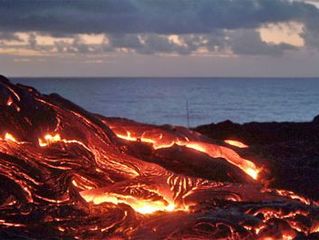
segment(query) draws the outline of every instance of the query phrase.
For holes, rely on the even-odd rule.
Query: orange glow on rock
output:
[[[148,132],[146,131],[141,133],[137,132],[133,132],[135,129],[126,130],[126,135],[121,132],[117,132],[117,129],[113,128],[114,133],[120,138],[129,141],[140,141],[140,142],[152,144],[152,146],[155,150],[160,149],[172,147],[175,144],[179,146],[183,146],[206,154],[213,158],[223,158],[232,164],[238,167],[242,170],[248,175],[255,180],[257,180],[259,173],[262,170],[256,166],[253,162],[242,158],[232,149],[206,142],[195,141],[191,141],[186,138],[178,138],[170,136],[164,136],[163,134],[159,134],[155,132]]]
[[[156,200],[148,199],[144,199],[140,197],[136,197],[131,195],[126,195],[115,193],[101,192],[93,190],[85,191],[80,192],[81,196],[88,202],[92,202],[93,204],[98,205],[102,203],[112,203],[116,205],[120,204],[124,204],[128,205],[133,208],[137,212],[144,214],[152,214],[160,211],[164,212],[183,211],[188,211],[188,207],[185,206],[181,207],[177,207],[174,202],[174,201],[168,198],[163,196],[159,193],[158,193],[161,198]]]
[[[129,131],[125,132],[128,133],[126,135],[120,134],[121,133],[117,134],[117,138],[118,137],[125,140],[130,141],[137,141],[137,138],[132,137],[130,132]]]
[[[302,191],[296,188],[296,192],[274,189],[269,186],[283,187],[287,185],[276,185],[266,179],[266,174],[275,173],[271,160],[268,169],[266,159],[260,159],[264,166],[258,163],[258,159],[247,160],[245,156],[260,156],[249,149],[242,151],[225,143],[241,148],[244,144],[228,140],[221,144],[220,139],[210,139],[199,133],[183,127],[167,125],[159,126],[140,123],[125,119],[109,118],[88,112],[57,95],[42,95],[34,89],[11,84],[0,79],[0,91],[5,93],[0,100],[0,106],[3,112],[0,116],[0,238],[10,239],[20,237],[24,239],[193,239],[278,239],[289,240],[297,238],[308,239],[315,239],[319,233],[318,202],[299,195]],[[273,180],[278,176],[270,176]]]
[[[235,140],[224,140],[224,142],[230,145],[240,148],[248,148],[249,146],[239,141]]]
[[[312,233],[319,233],[319,220],[317,223],[313,225],[310,231]]]
[[[7,106],[11,106],[13,102],[12,97],[10,96],[7,101]]]
[[[44,147],[45,147],[53,143],[55,143],[61,141],[61,138],[59,134],[52,135],[50,134],[46,134],[43,139],[39,138],[38,140],[39,144],[39,146]]]
[[[9,133],[5,133],[4,138],[5,141],[14,142],[15,143],[19,143],[15,137],[11,134]]]

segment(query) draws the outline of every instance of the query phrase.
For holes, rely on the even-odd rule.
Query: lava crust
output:
[[[318,203],[314,200],[283,189],[270,187],[271,181],[276,178],[265,160],[253,159],[249,153],[250,146],[237,139],[212,139],[184,127],[148,125],[125,119],[110,118],[88,112],[56,94],[44,95],[32,88],[21,85],[15,85],[5,78],[1,77],[0,86],[0,239],[265,239],[319,239],[319,212]]]

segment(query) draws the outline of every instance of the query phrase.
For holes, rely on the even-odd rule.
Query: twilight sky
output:
[[[31,0],[0,0],[0,73],[10,76],[251,76],[266,76],[295,77],[302,76],[319,77],[319,0],[170,0]]]

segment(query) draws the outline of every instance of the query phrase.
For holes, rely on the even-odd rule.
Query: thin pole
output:
[[[189,107],[188,98],[186,101],[186,106],[187,120],[187,127],[190,128],[190,120],[189,111]]]

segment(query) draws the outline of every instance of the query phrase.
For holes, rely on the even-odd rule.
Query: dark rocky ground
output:
[[[242,149],[242,155],[248,159],[252,159],[264,165],[268,169],[268,173],[271,178],[270,185],[271,187],[287,189],[306,196],[316,200],[319,200],[319,115],[310,122],[262,122],[264,123],[255,122],[239,124],[228,121],[222,122],[215,124],[204,125],[196,127],[195,130],[211,138],[220,140],[229,139],[238,140],[248,145],[249,149]]]

